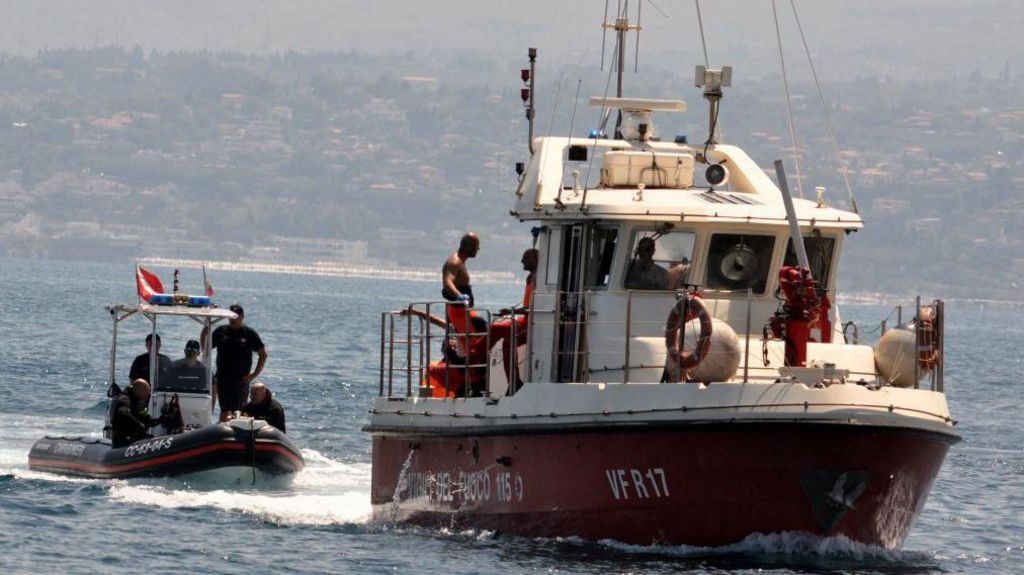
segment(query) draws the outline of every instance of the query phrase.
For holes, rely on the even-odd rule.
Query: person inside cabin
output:
[[[184,350],[184,357],[171,363],[166,372],[168,380],[166,384],[161,383],[161,388],[176,391],[206,393],[206,367],[199,359],[201,348],[200,343],[196,340],[189,340],[186,344]]]
[[[625,289],[656,290],[666,289],[668,282],[668,271],[654,262],[653,257],[656,251],[656,241],[650,237],[644,237],[639,240],[636,248],[634,257],[630,263],[625,282]]]
[[[228,325],[217,327],[212,334],[212,346],[217,350],[215,387],[221,411],[220,422],[227,421],[231,416],[242,409],[248,396],[250,383],[262,373],[268,357],[268,352],[259,334],[253,329],[244,323],[244,310],[240,304],[233,304],[229,308],[237,317],[228,320]],[[255,353],[258,358],[255,369],[252,368],[252,357]],[[199,341],[205,341],[206,329],[204,328]]]
[[[284,433],[286,432],[285,425],[285,414],[283,406],[274,398],[270,389],[264,383],[258,382],[252,385],[250,391],[250,400],[242,409],[243,414],[255,419],[264,420],[269,424]]]
[[[132,381],[126,391],[118,396],[113,407],[111,422],[112,431],[111,438],[113,447],[123,447],[140,440],[151,437],[150,429],[159,425],[174,421],[179,414],[169,411],[158,418],[153,418],[149,412],[150,386],[147,380],[139,378]]]
[[[130,367],[128,381],[133,382],[138,379],[144,379],[148,381],[150,378],[150,353],[157,353],[157,370],[162,373],[167,369],[171,362],[169,357],[160,353],[161,339],[159,334],[150,333],[145,337],[146,352],[137,356],[133,361]],[[154,334],[155,336],[155,347],[154,344]]]

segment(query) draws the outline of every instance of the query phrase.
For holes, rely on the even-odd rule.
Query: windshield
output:
[[[818,234],[803,238],[805,248],[812,277],[823,287],[828,285],[836,238]],[[787,242],[787,249],[783,265],[790,266],[798,265],[791,237]]]
[[[624,288],[629,289],[654,290],[675,290],[683,287],[690,282],[690,268],[695,240],[695,234],[691,232],[677,231],[662,233],[652,231],[639,231],[635,234],[630,259],[627,264]]]
[[[166,369],[161,371],[156,391],[195,393],[207,393],[206,378],[206,366],[198,360],[191,363],[185,358],[171,363]]]

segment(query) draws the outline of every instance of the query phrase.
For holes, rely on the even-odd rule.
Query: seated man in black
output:
[[[196,340],[189,340],[186,344],[184,351],[184,357],[171,363],[167,370],[161,374],[162,378],[158,390],[169,390],[178,392],[201,393],[207,392],[206,369],[205,365],[198,359],[200,354],[200,343]]]
[[[250,395],[250,401],[243,407],[242,411],[243,415],[266,421],[272,426],[285,433],[285,415],[283,407],[277,400],[273,399],[271,391],[262,383],[256,383],[251,386]]]
[[[668,271],[654,262],[653,257],[656,251],[656,241],[650,237],[644,237],[639,240],[636,248],[634,257],[631,261],[628,269],[625,284],[625,289],[654,290],[661,290],[666,289],[668,281]]]
[[[157,369],[161,374],[171,363],[170,358],[165,355],[159,353],[161,344],[161,337],[156,333],[155,342],[155,348],[153,344],[154,333],[151,333],[146,336],[145,341],[147,352],[139,355],[135,358],[130,368],[128,381],[133,382],[140,378],[149,381],[150,377],[150,353],[157,353]]]
[[[133,381],[125,393],[119,395],[115,401],[111,418],[112,434],[112,447],[123,447],[140,440],[151,436],[150,428],[160,425],[171,420],[176,414],[166,414],[157,419],[152,418],[149,413],[148,406],[150,395],[150,385],[146,380],[141,378]]]

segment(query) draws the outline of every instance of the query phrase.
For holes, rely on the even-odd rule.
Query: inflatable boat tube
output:
[[[180,433],[144,439],[124,447],[114,448],[107,439],[80,437],[45,437],[34,444],[29,454],[29,467],[34,470],[94,478],[169,477],[227,468],[249,469],[271,476],[294,474],[304,468],[304,461],[299,450],[285,434],[261,420],[239,418],[226,423],[218,423]]]

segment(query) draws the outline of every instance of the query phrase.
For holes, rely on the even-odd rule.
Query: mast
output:
[[[616,98],[622,98],[624,93],[623,88],[623,80],[625,68],[625,46],[627,32],[634,31],[638,32],[637,41],[637,47],[639,43],[639,33],[642,28],[639,22],[640,12],[639,3],[637,13],[637,24],[630,24],[628,14],[629,2],[626,0],[622,6],[622,12],[617,14],[614,22],[603,21],[602,26],[605,32],[610,29],[615,31],[616,39],[615,71],[617,76],[616,93]],[[615,137],[619,139],[619,130],[622,120],[622,113],[619,109],[616,122]],[[635,61],[639,55],[635,54]]]
[[[531,46],[528,50],[529,69],[521,69],[521,78],[524,83],[525,87],[521,89],[521,97],[526,108],[526,117],[528,121],[528,148],[531,155],[533,154],[534,124],[535,114],[534,91],[535,66],[537,54],[537,48]]]

